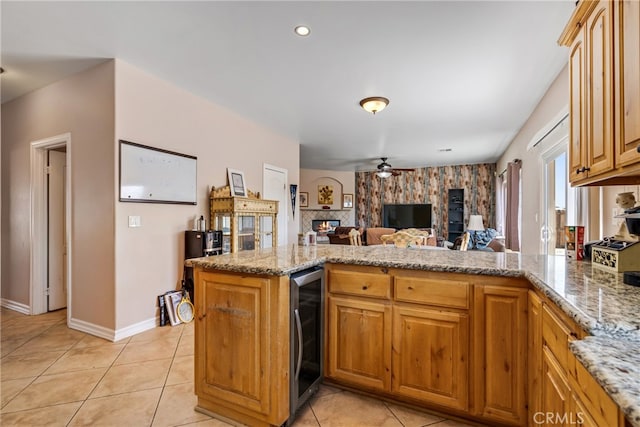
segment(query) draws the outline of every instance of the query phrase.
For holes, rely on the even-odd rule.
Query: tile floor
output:
[[[197,400],[193,391],[193,324],[157,328],[114,343],[66,328],[66,310],[38,316],[27,316],[2,308],[0,312],[1,357],[0,364],[0,426],[13,426],[225,426],[229,425],[192,410]],[[294,427],[321,426],[408,426],[460,427],[468,425],[323,385],[316,396],[301,410]]]

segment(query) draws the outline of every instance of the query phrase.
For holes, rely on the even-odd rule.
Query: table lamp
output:
[[[470,231],[473,231],[472,240],[472,249],[477,249],[477,231],[484,231],[483,219],[481,215],[470,215],[469,221],[467,229]]]

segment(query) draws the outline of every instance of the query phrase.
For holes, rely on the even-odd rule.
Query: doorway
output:
[[[71,319],[71,261],[70,229],[71,217],[71,193],[70,189],[71,159],[70,152],[71,137],[69,133],[31,142],[31,241],[30,302],[31,314],[39,314],[67,307],[67,319]]]
[[[278,200],[277,231],[278,246],[285,245],[288,239],[287,225],[288,221],[288,209],[290,205],[289,194],[287,188],[288,170],[267,164],[263,164],[263,198],[269,200]],[[261,236],[260,240],[262,247],[271,247],[272,240],[267,236]],[[266,233],[271,232],[267,229],[271,226],[268,220],[261,225],[261,229]]]

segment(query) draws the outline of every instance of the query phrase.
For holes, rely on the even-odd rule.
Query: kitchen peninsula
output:
[[[196,269],[195,387],[200,410],[252,425],[280,425],[288,418],[289,340],[289,274],[318,265],[325,265],[326,290],[325,381],[492,425],[534,425],[541,416],[583,420],[586,425],[640,425],[640,304],[640,289],[622,284],[622,275],[603,271],[587,262],[570,261],[560,257],[525,256],[509,253],[441,251],[387,247],[321,246],[289,246],[186,261]],[[367,346],[360,352],[354,342]]]

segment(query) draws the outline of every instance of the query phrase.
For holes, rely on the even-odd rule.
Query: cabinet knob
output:
[[[366,286],[365,284],[363,287],[362,285],[362,290],[367,290],[368,288],[367,284]]]
[[[202,314],[202,315],[198,317],[198,320],[201,320],[206,317],[206,313]]]
[[[638,145],[637,150],[638,153],[640,153],[640,145]]]

